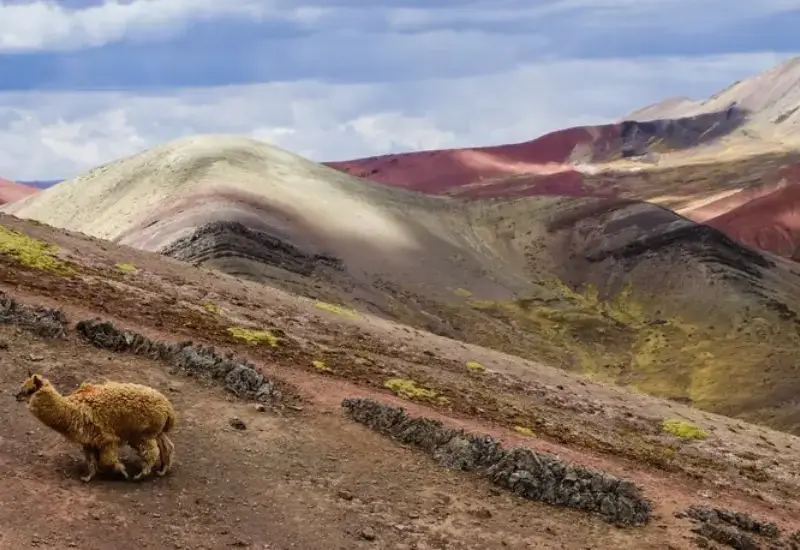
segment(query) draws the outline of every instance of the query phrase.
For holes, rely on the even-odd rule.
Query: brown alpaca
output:
[[[15,397],[19,401],[27,401],[29,410],[44,424],[60,433],[69,440],[82,446],[88,465],[89,474],[80,479],[89,482],[97,472],[98,466],[116,471],[129,480],[129,476],[118,456],[119,445],[128,444],[136,450],[142,461],[142,471],[132,478],[137,480],[149,475],[160,456],[161,468],[155,472],[161,477],[169,471],[174,455],[174,445],[167,435],[175,426],[176,414],[169,400],[155,389],[138,384],[107,381],[101,384],[82,383],[80,387],[70,395],[62,396],[47,379],[38,374],[32,374],[22,385]]]

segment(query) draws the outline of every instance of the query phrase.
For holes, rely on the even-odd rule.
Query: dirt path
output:
[[[297,417],[282,417],[260,412],[215,388],[207,388],[190,379],[169,375],[162,365],[143,359],[107,353],[73,342],[43,342],[13,327],[0,327],[0,337],[9,347],[0,354],[8,368],[0,372],[0,383],[6,399],[0,409],[0,514],[0,548],[79,548],[83,549],[184,548],[330,549],[375,548],[399,549],[586,548],[688,548],[682,535],[664,533],[658,523],[644,529],[619,530],[581,513],[561,510],[512,497],[469,475],[441,470],[425,456],[394,444],[335,413],[310,407]],[[86,485],[77,478],[83,468],[79,451],[36,420],[23,406],[9,399],[29,367],[41,372],[67,393],[82,380],[106,376],[148,383],[169,393],[180,413],[180,423],[175,435],[177,462],[173,473],[165,478],[132,484],[105,477]],[[234,415],[244,420],[248,429],[236,430],[227,423]]]

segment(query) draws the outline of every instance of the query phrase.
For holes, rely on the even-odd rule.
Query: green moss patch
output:
[[[242,327],[232,327],[228,329],[228,333],[235,338],[246,342],[252,345],[260,345],[265,344],[276,349],[279,345],[280,339],[269,331],[262,331],[244,328]]]
[[[532,429],[531,429],[527,427],[516,425],[518,426],[514,426],[514,430],[518,433],[527,437],[532,437],[535,435]]]
[[[312,366],[314,366],[318,371],[331,373],[334,371],[322,361],[320,360],[316,360],[312,361]]]
[[[486,367],[480,363],[476,361],[468,361],[465,365],[468,370],[472,372],[484,372],[486,369]]]
[[[437,391],[430,389],[418,386],[416,382],[409,379],[394,378],[384,382],[384,387],[390,390],[399,397],[409,400],[421,400],[434,401],[441,404],[450,402],[446,397],[440,395]]]
[[[674,435],[682,439],[687,439],[702,440],[708,438],[708,433],[699,427],[678,419],[664,419],[662,426],[662,430],[667,433]]]
[[[315,306],[320,309],[342,316],[354,318],[358,316],[356,312],[347,308],[326,302],[316,301]]]
[[[67,275],[76,273],[69,265],[56,257],[58,247],[0,225],[0,253],[5,254],[27,267]]]
[[[120,263],[115,266],[119,269],[119,270],[127,273],[133,273],[137,271],[137,267],[133,264],[129,263]]]
[[[207,311],[214,314],[218,314],[217,315],[221,313],[221,308],[218,306],[212,303],[204,303],[202,307]]]

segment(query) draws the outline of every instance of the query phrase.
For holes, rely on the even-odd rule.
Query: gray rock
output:
[[[218,354],[213,347],[194,346],[191,341],[175,342],[153,341],[135,332],[118,329],[111,322],[102,322],[96,319],[80,321],[76,327],[79,336],[97,347],[117,352],[126,352],[166,362],[191,376],[223,380],[225,388],[238,396],[256,400],[263,403],[284,400],[285,394],[280,389],[281,385],[276,380],[268,380],[256,370],[254,365],[244,359],[236,359]]]
[[[466,471],[471,471],[475,469],[478,458],[476,450],[472,448],[471,442],[465,437],[461,435],[456,435],[443,445],[440,446],[433,451],[433,456],[439,463],[448,468]]]
[[[244,421],[237,417],[233,417],[229,419],[229,425],[235,429],[240,430],[244,430],[248,427]]]
[[[685,511],[686,515],[692,519],[704,523],[725,523],[743,531],[774,539],[780,537],[780,530],[775,523],[759,521],[747,514],[734,512],[726,509],[701,506],[692,506]]]
[[[258,390],[264,379],[262,375],[254,370],[243,365],[238,365],[225,376],[225,388],[237,395],[244,395],[253,394]]]
[[[423,418],[412,418],[401,408],[396,408],[368,399],[343,399],[342,406],[350,417],[380,433],[406,444],[414,445],[445,467],[475,472],[490,479],[493,483],[525,498],[544,502],[553,505],[593,512],[610,522],[622,526],[644,525],[650,521],[651,503],[641,495],[641,491],[633,482],[619,479],[598,470],[572,465],[554,457],[525,448],[504,449],[490,436],[481,436],[447,428],[439,421]]]
[[[56,339],[66,339],[69,323],[65,313],[61,309],[23,305],[12,298],[4,292],[0,291],[0,323],[18,325],[42,337]]]
[[[373,541],[378,537],[373,529],[369,527],[365,527],[359,531],[359,536],[363,539],[369,541]]]

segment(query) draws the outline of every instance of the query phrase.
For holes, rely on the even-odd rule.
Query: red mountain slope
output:
[[[800,260],[800,163],[783,168],[782,185],[764,195],[743,204],[705,222],[705,223],[722,231],[732,238],[746,244],[796,261]]]
[[[542,176],[547,183],[543,194],[575,194],[580,184],[580,175],[571,163],[578,159],[588,161],[611,151],[620,134],[618,124],[593,127],[577,127],[554,132],[528,142],[499,146],[429,151],[395,154],[346,161],[325,163],[331,167],[356,176],[391,185],[432,194],[441,194],[455,188],[504,176],[520,174]],[[504,189],[493,189],[491,194],[507,195]],[[566,187],[565,192],[561,193],[560,184],[562,178]]]
[[[40,191],[38,189],[0,178],[0,204],[16,201]]]

